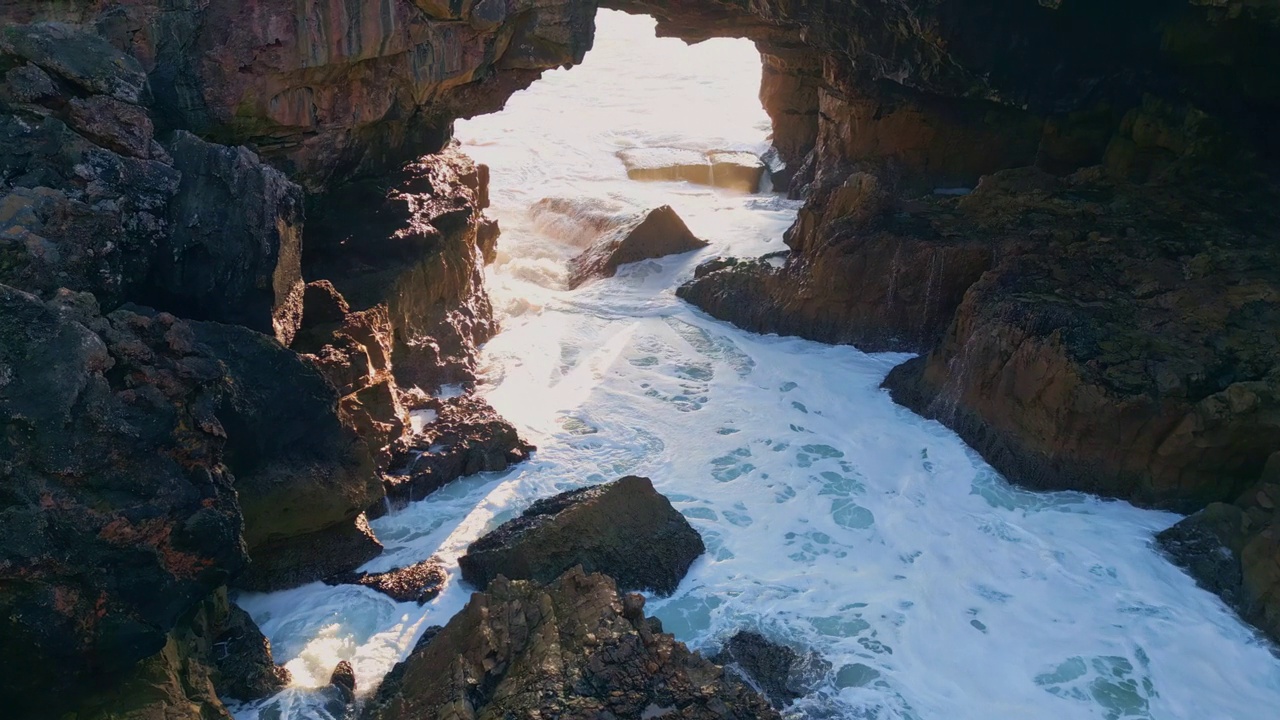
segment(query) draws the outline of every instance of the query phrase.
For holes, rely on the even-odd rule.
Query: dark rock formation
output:
[[[1246,619],[1273,637],[1280,637],[1280,451],[1270,457],[1258,482],[1243,492],[1233,504],[1214,503],[1159,534],[1156,541],[1173,561],[1187,570],[1200,586],[1220,596]]]
[[[386,475],[386,493],[392,507],[401,507],[409,502],[422,499],[455,479],[480,472],[497,472],[526,459],[535,448],[522,440],[514,427],[500,417],[488,403],[473,394],[469,393],[443,400],[420,398],[410,401],[416,410],[434,413],[436,417],[419,432],[407,438],[399,445],[397,459],[393,464],[393,470]],[[376,516],[383,511],[379,504],[369,509]]]
[[[694,560],[706,550],[700,536],[646,478],[629,476],[614,482],[570,491],[535,502],[519,517],[505,523],[471,544],[459,561],[463,579],[483,590],[498,576],[548,583],[570,567],[581,566],[587,571],[609,574],[624,590],[651,590],[661,595],[672,594]]]
[[[385,305],[377,305],[365,311],[351,311],[348,304],[328,280],[309,283],[305,292],[303,325],[291,348],[313,364],[335,389],[339,397],[339,415],[344,424],[365,440],[374,453],[375,463],[380,470],[386,470],[392,459],[391,445],[404,434],[410,423],[392,367],[393,328]]]
[[[379,573],[353,572],[340,574],[324,579],[329,585],[348,584],[361,585],[382,593],[399,602],[416,602],[422,605],[439,595],[447,578],[447,574],[441,562],[435,557],[409,566]]]
[[[304,266],[309,276],[329,279],[353,309],[362,310],[385,304],[393,331],[392,362],[396,379],[406,387],[436,388],[443,384],[473,380],[475,347],[490,338],[497,329],[487,295],[482,286],[486,243],[492,243],[494,231],[481,215],[488,203],[488,168],[475,163],[453,147],[413,163],[389,180],[355,185],[327,197],[308,225]]]
[[[224,374],[214,355],[196,342],[190,325],[171,316],[119,310],[102,317],[91,295],[63,292],[48,304],[31,295],[0,285],[0,515],[0,676],[0,702],[19,718],[35,710],[52,714],[91,688],[116,683],[133,664],[166,648],[169,632],[206,597],[244,566],[240,511],[221,452],[226,433],[215,414]]]
[[[607,717],[629,718],[656,717],[666,713],[689,719],[769,719],[779,717],[764,700],[661,630],[659,624],[643,615],[644,599],[636,594],[620,598],[615,584],[607,577],[574,569],[544,587],[530,582],[496,580],[485,594],[475,594],[467,607],[391,673],[361,715],[364,720],[405,720],[434,717],[552,717],[574,720]]]
[[[280,690],[289,680],[289,671],[273,664],[269,643],[243,611],[228,602],[225,591],[218,591],[199,605],[170,632],[163,649],[125,672],[119,681],[81,702],[75,713],[66,717],[79,720],[231,720],[217,694],[248,700],[261,698]],[[38,717],[49,717],[43,711]]]
[[[382,497],[382,486],[373,464],[367,443],[341,424],[337,414],[338,397],[332,387],[317,370],[271,338],[239,326],[204,322],[194,324],[196,339],[212,350],[228,371],[228,387],[215,414],[227,432],[226,459],[235,481],[245,519],[245,539],[252,557],[257,548],[350,521]]]
[[[321,530],[268,543],[253,549],[253,563],[234,582],[235,586],[243,589],[266,592],[285,589],[320,580],[358,567],[381,554],[383,547],[369,526],[364,513],[351,520],[339,523]]]
[[[141,291],[142,301],[193,318],[240,324],[271,335],[288,345],[297,329],[302,311],[301,251],[303,204],[302,190],[247,149],[211,144],[180,130],[166,146],[182,179],[169,209],[170,235],[152,267],[146,289]]]
[[[792,334],[826,342],[855,344],[866,350],[919,350],[929,347],[946,329],[966,290],[990,267],[994,246],[986,237],[959,235],[950,226],[954,218],[952,205],[929,198],[902,208],[879,178],[868,173],[855,173],[840,184],[825,190],[815,190],[812,203],[803,208],[787,239],[793,251],[777,263],[765,261],[710,262],[697,269],[694,280],[678,289],[677,295],[716,317],[757,332]]]
[[[730,670],[740,673],[770,701],[775,708],[781,708],[811,691],[817,675],[830,670],[830,665],[814,652],[804,656],[787,646],[770,641],[758,633],[747,631],[740,631],[728,639],[719,653],[712,657],[712,661]]]
[[[575,288],[592,279],[614,276],[621,265],[647,259],[687,252],[706,247],[708,243],[694,236],[682,220],[669,205],[635,215],[595,241],[591,247],[570,262],[569,288]]]
[[[1045,177],[1032,189],[1017,172],[997,174],[955,205],[962,218],[995,244],[999,260],[966,294],[944,339],[929,355],[896,369],[885,382],[900,403],[948,423],[1005,475],[1032,487],[1080,489],[1186,511],[1236,497],[1280,444],[1280,278],[1269,228],[1280,227],[1279,203],[1269,188],[1235,188],[1207,178],[1190,186],[1166,182],[1137,185],[1110,179],[1098,171],[1084,171],[1060,181]]]

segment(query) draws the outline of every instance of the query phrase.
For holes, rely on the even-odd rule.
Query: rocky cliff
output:
[[[406,437],[409,408],[430,406],[435,385],[468,379],[474,347],[495,331],[479,269],[492,256],[498,227],[485,218],[487,171],[449,148],[452,119],[492,111],[547,68],[579,62],[592,43],[594,0],[388,0],[379,3],[201,0],[49,3],[0,0],[0,436],[0,459],[1,603],[0,702],[22,714],[219,717],[208,640],[235,622],[218,598],[227,582],[273,588],[347,571],[379,551],[362,512],[387,489],[408,499],[459,473],[522,459],[529,447],[470,398],[428,439]],[[1239,553],[1245,614],[1270,629],[1277,612],[1267,487],[1253,488],[1279,441],[1275,160],[1280,150],[1266,123],[1280,104],[1280,6],[1270,0],[1111,3],[1099,0],[866,0],[816,3],[787,0],[609,0],[604,5],[657,16],[660,32],[694,40],[715,36],[750,37],[763,54],[762,100],[773,119],[781,179],[808,202],[791,232],[784,264],[721,261],[703,268],[682,295],[716,315],[754,329],[926,353],[888,380],[900,400],[952,425],[1013,480],[1043,487],[1077,487],[1184,510],[1232,500],[1226,529],[1204,535]],[[223,693],[268,693],[282,678],[258,653],[256,678],[218,687]],[[54,688],[34,708],[31,687]]]
[[[592,42],[594,2],[347,3],[215,2],[38,3],[0,2],[0,286],[6,300],[0,349],[1,511],[7,519],[0,554],[0,605],[5,611],[0,700],[20,716],[225,717],[218,695],[249,699],[280,687],[282,676],[269,659],[225,669],[211,648],[221,635],[253,636],[252,621],[227,604],[225,586],[282,588],[347,572],[381,551],[364,518],[417,454],[408,417],[441,383],[470,381],[476,347],[496,330],[480,278],[497,240],[497,224],[486,218],[488,170],[448,147],[453,119],[493,110],[546,69],[579,61]],[[490,413],[460,436],[438,453],[465,459],[475,446],[492,445],[503,463],[527,457],[529,447]],[[437,482],[478,469],[467,460]]]

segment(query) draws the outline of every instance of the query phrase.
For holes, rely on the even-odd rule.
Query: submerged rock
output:
[[[776,708],[780,708],[809,693],[818,677],[831,669],[831,665],[814,652],[804,656],[787,646],[770,641],[758,633],[747,631],[740,631],[728,639],[721,651],[711,658],[713,662],[740,673],[759,690]]]
[[[644,599],[638,595],[620,597],[612,579],[575,568],[545,586],[525,581],[496,580],[483,595],[479,593],[448,624],[392,671],[363,711],[362,720],[407,720],[454,717],[536,717],[584,720],[602,718],[655,718],[668,715],[695,720],[771,720],[779,717],[766,701],[660,629],[660,624],[643,616]]]
[[[459,561],[463,579],[483,590],[498,576],[548,583],[573,566],[581,566],[588,572],[608,573],[625,590],[651,590],[660,595],[672,594],[694,560],[706,550],[700,535],[653,486],[648,478],[629,476],[611,483],[573,490],[535,502],[520,516],[507,522],[471,544]]]
[[[595,241],[591,247],[570,262],[569,288],[575,288],[592,279],[614,276],[621,265],[647,259],[688,252],[706,247],[708,243],[694,236],[682,220],[671,207],[664,206],[635,215]]]
[[[378,591],[399,602],[415,602],[423,604],[435,598],[442,590],[447,574],[441,562],[435,557],[409,566],[379,573],[353,572],[339,574],[325,579],[326,584],[332,585],[345,584],[356,584]]]

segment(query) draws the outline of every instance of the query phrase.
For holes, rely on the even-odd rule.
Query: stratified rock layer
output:
[[[672,594],[694,560],[706,550],[701,537],[645,477],[628,476],[614,482],[570,491],[536,502],[519,517],[505,523],[473,543],[459,560],[463,579],[484,590],[498,576],[547,583],[571,567],[581,566],[588,571],[609,574],[625,590],[651,590],[661,595]]]
[[[551,717],[575,720],[672,716],[700,720],[768,720],[779,717],[763,699],[660,629],[660,624],[643,616],[644,599],[639,594],[620,597],[611,578],[574,569],[545,586],[530,582],[497,580],[486,593],[476,594],[458,615],[393,671],[364,709],[362,720],[475,719]]]

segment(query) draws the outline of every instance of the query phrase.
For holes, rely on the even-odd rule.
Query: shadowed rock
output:
[[[780,708],[809,693],[818,677],[831,669],[831,665],[815,653],[802,656],[790,647],[770,641],[758,633],[747,631],[740,631],[728,639],[720,652],[711,658],[714,662],[743,675],[768,698],[775,708]]]
[[[320,580],[358,567],[381,554],[383,547],[369,526],[365,515],[361,514],[352,520],[336,524],[325,529],[272,542],[253,549],[253,563],[234,582],[235,586],[244,589],[265,592],[281,590]]]
[[[621,265],[647,259],[688,252],[706,247],[708,243],[694,236],[682,220],[671,207],[665,205],[653,210],[638,214],[595,241],[591,247],[570,262],[569,288],[575,288],[592,279],[614,276]]]
[[[379,573],[353,572],[336,575],[325,579],[325,583],[330,585],[349,584],[361,585],[382,593],[399,602],[414,602],[424,604],[439,595],[447,578],[447,574],[441,562],[435,557],[410,566]]]
[[[767,168],[758,156],[747,152],[717,151],[706,153],[675,148],[639,148],[619,151],[617,155],[622,162],[630,179],[645,181],[685,181],[695,184],[719,187],[750,193],[757,192]]]
[[[536,502],[519,517],[510,520],[471,544],[459,561],[464,580],[484,590],[499,575],[514,579],[527,579],[548,583],[569,568],[580,565],[589,572],[608,573],[624,590],[651,590],[660,595],[672,594],[694,560],[706,550],[700,536],[653,486],[648,478],[629,476],[611,483],[573,490]]]
[[[658,621],[644,618],[642,595],[620,596],[612,579],[575,568],[544,587],[532,582],[498,579],[485,594],[477,594],[448,624],[392,671],[363,711],[362,720],[410,720],[452,717],[537,717],[582,720],[601,718],[654,718],[669,714],[691,720],[772,720],[779,717],[761,697],[662,631]],[[467,714],[451,714],[462,707]]]
[[[1173,562],[1187,570],[1200,586],[1218,595],[1247,620],[1274,638],[1280,638],[1280,451],[1271,455],[1258,482],[1244,491],[1232,504],[1214,503],[1158,534],[1157,543]]]

